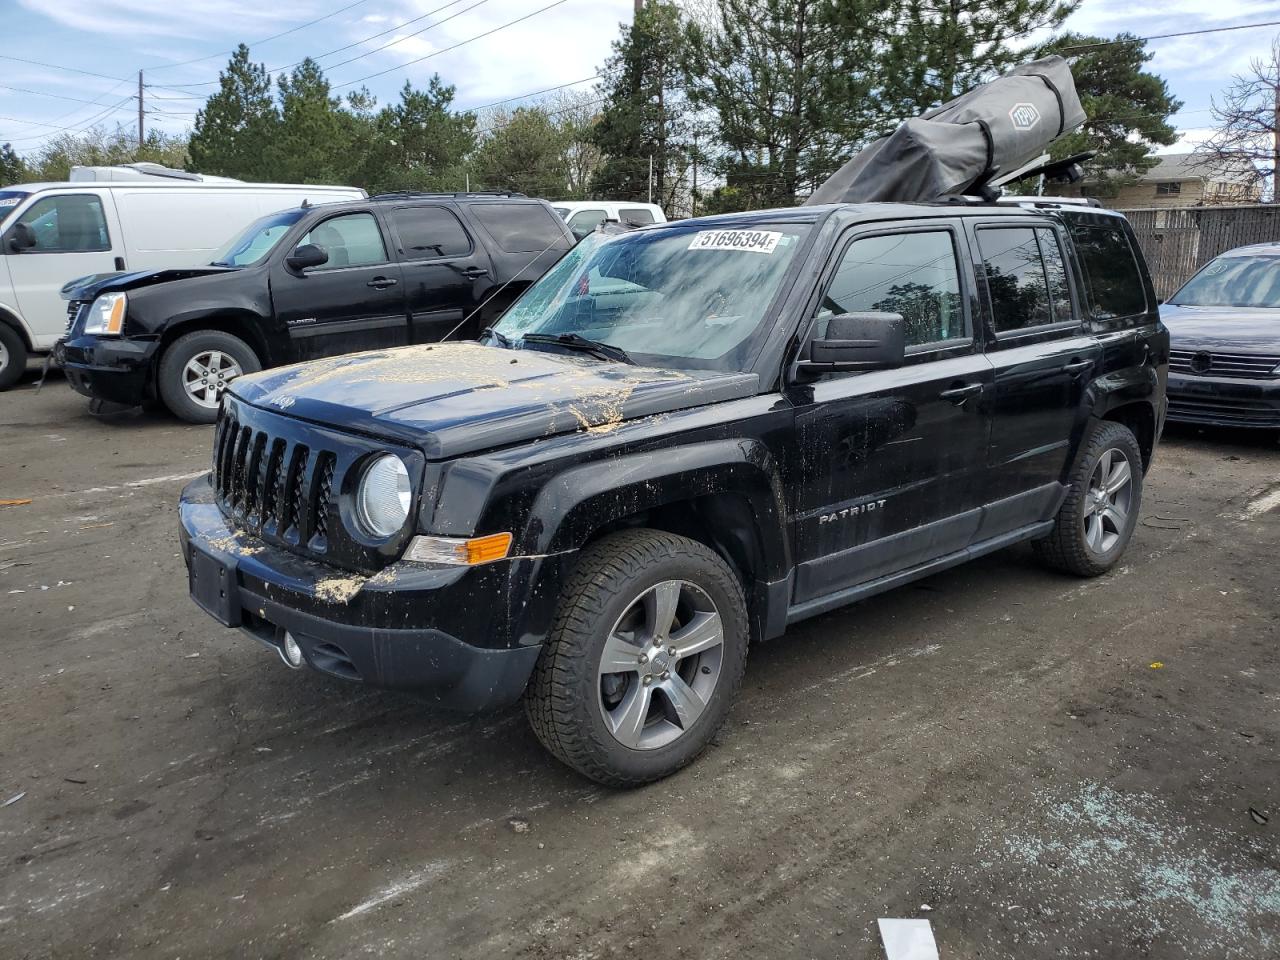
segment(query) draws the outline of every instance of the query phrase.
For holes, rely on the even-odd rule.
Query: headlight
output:
[[[377,458],[366,468],[357,489],[357,517],[367,532],[378,537],[389,537],[401,530],[409,516],[411,496],[411,486],[407,467],[398,456],[387,454]]]
[[[94,301],[88,312],[84,329],[84,333],[117,336],[122,333],[127,303],[126,293],[104,293]]]

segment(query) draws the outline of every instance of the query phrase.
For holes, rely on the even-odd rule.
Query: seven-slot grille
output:
[[[72,301],[68,303],[67,316],[67,323],[65,331],[65,335],[71,335],[74,327],[81,311],[86,309],[91,305],[87,303],[76,301]]]
[[[325,551],[329,511],[336,457],[333,452],[311,449],[303,443],[293,443],[239,422],[231,415],[225,415],[219,420],[214,447],[213,482],[219,501],[225,512],[250,532],[264,535],[320,553]]]
[[[1266,356],[1242,354],[1231,354],[1192,350],[1170,350],[1170,370],[1175,372],[1226,377],[1251,378],[1267,378],[1274,375],[1273,371],[1280,365],[1280,356]]]

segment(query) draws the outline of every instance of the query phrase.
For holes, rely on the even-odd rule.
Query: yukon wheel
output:
[[[7,324],[0,322],[0,389],[5,389],[16,384],[25,371],[28,357],[26,346],[20,335]]]
[[[562,594],[554,628],[526,693],[526,710],[538,739],[559,759],[596,781],[615,786],[639,785],[668,775],[697,757],[723,722],[742,679],[748,636],[745,603],[738,579],[717,554],[693,540],[659,531],[637,530],[611,535],[586,549]]]
[[[1142,453],[1132,432],[1122,424],[1104,421],[1098,424],[1084,446],[1073,471],[1068,493],[1050,535],[1034,544],[1038,555],[1051,566],[1082,576],[1096,576],[1109,570],[1117,563],[1132,535],[1138,517],[1143,483]]]
[[[242,339],[221,331],[204,330],[182,336],[173,342],[162,355],[157,374],[159,393],[165,404],[176,416],[193,423],[212,423],[216,418],[221,395],[232,380],[244,373],[256,372],[261,368],[255,353]]]

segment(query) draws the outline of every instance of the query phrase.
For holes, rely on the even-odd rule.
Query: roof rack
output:
[[[526,194],[510,191],[480,191],[446,192],[397,191],[376,195],[370,199],[377,200],[424,199],[460,199],[502,197],[511,198],[526,198]]]

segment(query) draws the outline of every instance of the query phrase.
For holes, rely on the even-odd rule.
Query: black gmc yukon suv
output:
[[[267,367],[355,351],[439,340],[448,334],[472,339],[572,246],[575,238],[549,204],[517,194],[389,194],[367,200],[299,207],[270,214],[247,226],[209,265],[197,268],[104,275],[69,284],[69,330],[54,352],[74,389],[92,398],[133,406],[158,398],[175,414],[190,422],[214,422],[222,389],[237,376]]]
[[[585,240],[531,288],[478,343],[414,346],[298,365],[236,380],[223,399],[210,474],[186,487],[179,512],[192,598],[218,620],[274,648],[286,662],[375,686],[418,691],[444,704],[475,711],[523,699],[535,732],[553,754],[591,778],[624,786],[666,776],[697,755],[724,720],[742,678],[749,643],[779,636],[792,623],[1024,540],[1050,565],[1081,576],[1101,575],[1117,562],[1135,529],[1145,473],[1164,422],[1168,343],[1147,273],[1124,218],[1079,205],[940,204],[815,206],[690,220]]]

